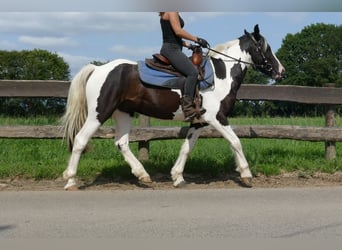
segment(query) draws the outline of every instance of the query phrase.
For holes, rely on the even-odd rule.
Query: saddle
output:
[[[184,75],[178,71],[172,66],[167,58],[162,55],[158,53],[156,53],[151,56],[154,58],[149,59],[145,59],[145,62],[147,66],[156,70],[165,72],[179,77]],[[199,81],[204,79],[205,71],[204,67],[201,67],[203,60],[202,48],[200,46],[196,46],[193,50],[192,57],[191,55],[190,59],[196,68],[197,67],[199,71],[198,80]],[[199,88],[197,84],[194,99],[195,108],[198,112],[196,113],[200,113],[200,108],[202,104],[202,98],[199,92]]]
[[[176,76],[183,76],[183,74],[178,71],[172,66],[167,58],[162,55],[158,53],[156,53],[152,55],[153,59],[145,59],[145,61],[146,65],[153,69],[161,71],[172,74]],[[199,79],[197,80],[202,80],[204,75],[204,68],[200,67],[203,61],[202,48],[198,46],[196,46],[193,50],[192,56],[189,59],[191,60],[195,67],[199,68]]]

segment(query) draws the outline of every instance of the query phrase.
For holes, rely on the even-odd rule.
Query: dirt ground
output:
[[[315,173],[311,175],[307,175],[302,173],[286,173],[276,176],[267,177],[267,176],[260,175],[253,178],[253,188],[270,188],[293,187],[315,187],[338,186],[342,186],[342,172],[337,172],[333,174],[321,173]],[[140,183],[134,178],[128,180],[120,179],[112,180],[99,178],[92,181],[86,181],[78,180],[78,186],[79,190],[99,191],[104,190],[121,190],[144,189],[149,189],[162,190],[174,188],[170,176],[158,174],[152,177],[153,183],[149,184],[144,184]],[[31,179],[24,179],[20,177],[9,179],[0,179],[0,191],[55,191],[61,191],[66,183],[62,178],[54,180],[42,180],[38,181]],[[222,188],[232,189],[233,188],[246,188],[242,186],[238,175],[228,175],[213,179],[198,175],[186,175],[185,173],[184,177],[187,183],[182,189],[199,189]]]

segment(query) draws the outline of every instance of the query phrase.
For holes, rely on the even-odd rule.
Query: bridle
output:
[[[242,63],[250,65],[254,68],[260,68],[268,72],[271,72],[273,69],[272,65],[269,64],[267,59],[261,47],[262,45],[257,41],[255,39],[252,35],[249,35],[249,39],[250,37],[256,47],[256,51],[260,53],[261,56],[263,61],[262,64],[257,64],[249,62],[233,57],[221,52],[214,49],[210,48],[210,45],[207,49],[209,50],[207,51],[211,51],[221,55],[239,63]]]

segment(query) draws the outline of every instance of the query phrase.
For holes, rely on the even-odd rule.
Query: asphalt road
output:
[[[47,239],[84,238],[138,239],[151,238],[163,239],[184,238],[205,238],[209,239],[224,238],[238,239],[245,238],[285,238],[342,239],[342,185],[341,187],[265,189],[258,188],[246,189],[209,189],[183,190],[179,189],[163,190],[97,191],[78,191],[74,192],[56,191],[32,191],[14,192],[6,191],[0,192],[0,238],[15,239],[42,238]]]

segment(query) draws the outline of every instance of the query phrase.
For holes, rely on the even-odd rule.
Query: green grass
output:
[[[58,125],[59,123],[60,117],[51,116],[47,116],[29,117],[30,118],[22,117],[17,118],[15,117],[5,117],[0,115],[0,125]]]
[[[306,175],[310,175],[317,171],[331,173],[342,170],[342,143],[337,143],[337,159],[332,161],[325,161],[324,142],[308,142],[289,140],[265,139],[241,139],[246,157],[254,174],[274,175],[284,172],[297,171]],[[61,140],[43,139],[0,139],[0,178],[11,178],[18,175],[25,178],[46,179],[52,179],[60,177],[66,166],[70,154]],[[130,174],[130,169],[119,152],[114,146],[113,140],[107,139],[91,139],[89,151],[82,156],[78,170],[78,176],[83,179],[90,180],[99,177],[115,179],[125,178],[135,178]],[[199,174],[209,178],[218,177],[223,174],[233,172],[235,168],[235,162],[227,141],[223,139],[199,139],[186,164],[185,173]],[[168,174],[173,164],[176,160],[183,140],[168,140],[164,141],[151,141],[150,146],[150,159],[143,164],[151,175],[162,173]],[[229,120],[231,125],[239,125],[250,124],[261,125],[265,124],[278,125],[324,126],[324,117],[316,118],[235,118]],[[13,119],[0,117],[0,125],[37,125],[58,124],[58,118],[44,118],[40,117],[32,119]],[[152,120],[152,126],[174,126],[175,122]],[[137,155],[138,148],[137,143],[131,143],[132,152]],[[337,125],[342,126],[341,118],[337,116]],[[187,123],[176,123],[177,126],[185,126]],[[113,125],[113,121],[106,124]]]

